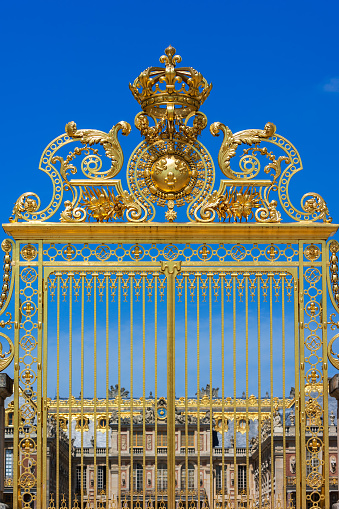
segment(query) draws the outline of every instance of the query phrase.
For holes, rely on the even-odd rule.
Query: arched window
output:
[[[133,489],[136,491],[141,491],[143,488],[143,468],[142,464],[138,463],[136,463],[134,468],[133,471]]]
[[[157,486],[158,490],[167,490],[167,464],[165,463],[159,463],[157,469]]]
[[[189,489],[193,489],[194,487],[194,466],[192,463],[188,463],[188,469],[187,476],[186,475],[186,471],[185,464],[182,466],[181,473],[181,489],[186,489],[186,478],[187,477],[187,487]]]

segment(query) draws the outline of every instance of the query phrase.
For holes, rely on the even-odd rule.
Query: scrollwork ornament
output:
[[[38,195],[32,192],[26,192],[21,195],[17,200],[12,211],[12,215],[9,219],[10,222],[16,222],[20,219],[23,219],[23,214],[27,212],[31,214],[35,212],[39,209],[41,204],[40,199]]]
[[[330,321],[327,322],[328,325],[330,325],[330,327],[332,330],[339,329],[339,321],[337,322],[334,321],[334,319],[335,313],[331,313],[330,317]]]
[[[131,222],[140,222],[146,220],[147,216],[147,209],[143,205],[136,201],[134,197],[125,190],[120,195],[123,202],[126,208],[126,219]]]
[[[305,194],[302,198],[301,203],[302,209],[307,213],[312,214],[316,214],[318,219],[322,219],[326,223],[332,223],[332,218],[329,214],[327,205],[325,201],[319,194],[310,192]]]
[[[78,139],[83,144],[90,146],[95,144],[99,144],[103,146],[106,155],[111,161],[111,168],[100,177],[108,179],[113,178],[119,173],[123,164],[123,153],[117,137],[119,131],[121,130],[123,135],[127,136],[131,130],[130,124],[124,121],[119,122],[107,133],[96,130],[86,129],[78,130],[75,122],[71,121],[66,125],[65,129],[68,136],[73,139]]]
[[[335,340],[339,338],[339,333],[332,338],[328,344],[327,352],[329,361],[330,361],[333,366],[338,370],[339,370],[339,354],[335,353],[333,350],[333,344]]]
[[[216,216],[216,212],[219,206],[221,195],[215,190],[196,212],[196,217],[198,221],[209,222],[213,222]],[[199,218],[197,212],[201,213]]]
[[[9,312],[7,312],[6,315],[9,318],[5,321],[6,320],[1,320],[0,322],[0,326],[1,328],[5,328],[7,326],[8,329],[11,329],[12,327],[13,322],[12,319],[12,314]]]
[[[0,343],[0,372],[4,370],[8,367],[12,360],[14,356],[14,346],[11,340],[7,335],[2,332],[0,332],[0,337],[4,338],[8,343],[9,345],[9,351],[4,353],[3,352],[3,346],[1,342]]]
[[[268,207],[262,207],[257,210],[255,214],[255,218],[257,222],[268,223],[280,223],[282,218],[281,219],[281,214],[280,212],[276,210],[277,206],[277,202],[276,200],[272,200],[268,205]]]
[[[60,217],[61,222],[82,222],[86,220],[87,214],[85,209],[80,207],[75,208],[73,203],[69,200],[64,201],[65,210],[61,212]]]
[[[225,135],[219,152],[218,160],[221,171],[229,178],[233,179],[236,175],[230,167],[230,160],[236,155],[236,151],[239,145],[243,144],[250,145],[248,146],[259,144],[261,140],[269,138],[273,136],[276,130],[276,126],[272,123],[268,122],[263,130],[254,129],[244,130],[233,134],[229,128],[220,122],[215,122],[210,126],[210,130],[213,136],[219,136],[220,130]]]

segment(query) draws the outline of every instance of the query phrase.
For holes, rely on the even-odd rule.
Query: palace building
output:
[[[260,403],[261,430],[258,435],[259,405],[255,396],[233,399],[229,397],[220,398],[217,389],[213,389],[212,401],[209,397],[210,388],[201,388],[199,405],[196,397],[176,399],[175,424],[175,482],[177,507],[185,507],[186,499],[192,507],[208,507],[236,502],[247,503],[247,498],[254,507],[260,496],[263,503],[271,501],[273,491],[276,499],[285,500],[289,507],[295,507],[296,476],[295,411],[294,388],[287,399],[262,397]],[[108,408],[105,399],[97,400],[95,412],[93,400],[73,398],[69,400],[49,400],[47,431],[48,446],[47,461],[47,491],[49,507],[54,507],[57,481],[61,502],[68,503],[69,485],[75,500],[83,498],[83,504],[93,508],[95,499],[102,507],[113,508],[119,499],[126,507],[141,507],[144,501],[150,506],[167,507],[167,403],[165,398],[131,400],[123,388],[124,397],[119,399],[116,388],[111,387]],[[329,465],[331,502],[335,502],[338,495],[336,401],[330,397],[329,434]],[[13,488],[13,405],[10,401],[6,411],[5,446],[5,502],[11,507]],[[308,474],[314,467],[314,457],[307,467]],[[308,425],[321,426],[318,421]],[[317,462],[321,470],[321,456]],[[57,455],[59,476],[56,471]]]

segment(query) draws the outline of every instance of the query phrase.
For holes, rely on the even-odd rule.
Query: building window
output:
[[[105,491],[106,487],[106,466],[104,465],[99,465],[97,468],[97,487],[98,493]]]
[[[86,417],[81,418],[83,419],[79,418],[76,422],[76,426],[75,429],[78,430],[88,431],[89,427],[89,419]]]
[[[193,489],[194,487],[194,466],[192,463],[188,463],[188,473],[187,477],[188,479],[187,488],[189,489]],[[184,464],[181,470],[181,489],[186,489],[186,469]]]
[[[167,488],[167,467],[166,463],[161,463],[158,465],[157,474],[157,486],[158,490],[166,490]]]
[[[195,448],[194,447],[194,431],[188,431],[187,440],[187,447]],[[181,447],[186,447],[186,438],[185,431],[182,431],[181,434]]]
[[[143,447],[143,433],[140,431],[133,433],[133,447]]]
[[[67,432],[68,428],[68,420],[67,418],[63,416],[59,416],[59,424],[62,430]]]
[[[6,449],[5,452],[5,477],[8,478],[13,478],[13,449]]]
[[[319,472],[320,467],[319,464],[319,460],[318,453],[314,454],[310,452],[312,451],[306,450],[306,477],[307,475],[308,477],[311,472]]]
[[[104,430],[106,429],[106,425],[107,421],[105,417],[100,417],[98,420],[98,429],[100,430]]]
[[[141,491],[143,488],[143,468],[142,464],[137,463],[135,466],[135,468],[133,470],[133,489],[137,491]]]
[[[157,446],[160,447],[167,447],[167,433],[165,432],[158,432],[157,437]]]
[[[9,426],[13,426],[13,419],[14,413],[12,412],[8,412],[7,416],[8,420],[7,425]]]
[[[87,480],[87,473],[86,471],[87,467],[85,466],[83,466],[83,479],[82,488],[81,485],[81,466],[77,466],[76,469],[76,492],[79,493],[83,490],[84,491],[86,491],[87,485],[86,478]]]
[[[246,469],[246,465],[238,465],[238,493],[240,494],[247,491],[247,480]]]
[[[222,465],[218,465],[216,468],[216,488],[217,492],[222,492],[223,488],[224,490],[224,492],[227,493],[227,465],[224,465],[224,476],[222,476]],[[222,485],[223,479],[224,477],[224,485]]]

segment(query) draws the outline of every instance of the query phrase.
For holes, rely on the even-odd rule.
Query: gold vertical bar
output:
[[[106,301],[105,303],[106,307],[105,311],[106,315],[105,331],[106,347],[106,403],[105,414],[106,424],[105,428],[106,448],[106,503],[110,498],[110,491],[109,460],[109,394],[109,274],[105,272],[106,292]],[[119,464],[120,450],[119,446],[118,453],[118,483],[119,481],[118,490],[118,501],[120,501],[121,471],[121,465]],[[118,387],[120,387],[120,382],[118,379]]]
[[[212,414],[213,410],[212,403],[212,382],[213,384],[212,375],[212,366],[213,368],[212,360],[213,362],[212,355],[213,352],[212,345],[212,289],[213,273],[209,273],[209,354],[210,358],[209,362],[210,378],[210,395],[209,393],[210,402],[210,455],[210,506],[213,506],[214,499],[213,486],[213,423]],[[198,487],[200,491],[200,489],[200,478]],[[223,471],[222,474],[223,477]]]
[[[237,273],[232,273],[233,279],[233,390],[233,410],[234,432],[234,445],[233,450],[234,472],[234,505],[235,509],[238,507],[238,495],[237,472],[237,467],[236,444],[237,444],[236,437],[237,424],[236,413],[236,291]]]
[[[81,393],[80,397],[81,415],[81,505],[81,509],[83,509],[84,505],[84,492],[83,488],[84,466],[84,457],[83,444],[84,440],[83,431],[84,404],[84,350],[84,302],[85,280],[85,273],[81,273],[82,280],[81,295]]]
[[[146,508],[146,427],[145,414],[146,406],[145,408],[146,394],[146,348],[145,325],[145,284],[146,274],[142,274],[142,329],[143,353],[143,415],[143,507]]]
[[[285,387],[286,383],[285,378],[286,360],[285,343],[285,276],[281,276],[282,292],[282,386],[283,408],[283,509],[286,509],[286,503],[287,505],[286,497],[287,493],[286,478],[286,398]]]
[[[274,509],[275,496],[274,487],[274,481],[275,469],[274,460],[275,462],[274,453],[274,433],[273,420],[274,410],[273,393],[274,389],[273,382],[273,302],[272,295],[273,287],[272,289],[273,281],[273,274],[269,274],[269,287],[270,295],[269,300],[270,326],[270,399],[271,421],[271,479],[271,509]]]
[[[200,508],[200,491],[199,487],[200,475],[200,279],[201,275],[196,273],[197,295],[197,450],[197,473],[198,495],[198,502],[197,507]],[[186,477],[186,485],[188,482],[188,469],[185,473]],[[188,436],[186,436],[186,441],[188,440]]]
[[[130,274],[130,387],[131,391],[130,400],[130,459],[131,491],[131,496],[130,505],[131,509],[133,509],[134,488],[133,463],[133,448],[134,444],[133,437],[133,280],[134,274]],[[136,484],[135,488],[137,488],[137,477],[136,480]]]
[[[43,412],[42,416],[43,424],[42,435],[43,443],[42,466],[42,501],[41,505],[43,509],[46,509],[47,505],[48,505],[46,496],[47,492],[47,428],[46,424],[47,416],[47,364],[48,358],[47,354],[48,342],[48,321],[47,323],[48,315],[48,277],[44,284],[44,316],[43,321],[44,321],[43,344],[43,363],[42,361],[43,369]]]
[[[19,479],[20,475],[19,464],[19,456],[20,452],[19,447],[19,354],[20,324],[20,286],[21,276],[19,264],[19,260],[20,244],[16,242],[13,257],[13,269],[15,280],[15,320],[14,343],[14,419],[13,454],[14,465],[13,476],[13,509],[18,509],[20,503],[18,499],[19,491]]]
[[[157,387],[157,365],[158,361],[157,356],[157,321],[158,309],[157,302],[158,296],[157,292],[158,286],[158,273],[154,273],[154,334],[154,339],[155,359],[154,357],[155,363],[155,509],[157,509],[158,490],[157,479],[158,454],[157,449],[158,424],[157,411],[158,385]]]
[[[224,472],[225,468],[225,435],[224,424],[225,402],[225,389],[224,385],[225,375],[225,370],[224,365],[225,359],[224,336],[224,277],[224,273],[221,277],[221,368],[222,390],[222,486],[222,509],[225,509],[225,476]]]
[[[72,320],[73,308],[72,304],[73,294],[73,274],[69,272],[69,388],[68,411],[68,431],[69,435],[68,452],[69,472],[72,472]],[[72,507],[72,477],[73,476],[69,475],[68,496],[68,503],[69,509],[73,508]]]
[[[303,255],[303,243],[299,241],[299,281],[300,285],[299,294],[299,338],[300,372],[300,447],[301,453],[300,451],[301,491],[301,505],[302,509],[306,509],[306,455],[305,432],[305,370],[304,347],[304,278]],[[296,437],[297,435],[297,428],[296,426]],[[298,369],[298,375],[299,373],[299,367]]]
[[[43,412],[42,399],[42,381],[43,374],[41,369],[42,361],[42,344],[43,338],[42,334],[43,308],[43,293],[44,289],[43,272],[43,245],[41,241],[39,241],[38,268],[39,272],[38,285],[38,325],[37,338],[38,342],[37,355],[37,504],[41,508],[43,495],[42,484],[42,449],[43,445],[42,440]]]
[[[245,281],[245,338],[246,360],[246,488],[247,504],[249,507],[249,494],[250,496],[249,489],[249,400],[248,402],[249,394],[249,353],[248,330],[248,279],[249,275],[244,273]]]
[[[300,366],[299,343],[299,294],[300,288],[303,288],[302,283],[302,279],[303,277],[300,265],[299,266],[299,279],[294,281],[294,326],[295,370],[295,444],[296,466],[296,508],[301,507],[301,463],[300,454],[301,450],[300,443],[300,412],[301,404],[300,406],[301,396]]]
[[[57,360],[56,358],[57,366],[57,376],[56,391],[57,391],[56,406],[56,464],[56,509],[59,509],[59,485],[60,481],[59,477],[60,463],[59,453],[60,454],[59,446],[60,436],[59,421],[60,389],[60,275],[57,278]]]
[[[94,444],[94,509],[96,509],[97,505],[97,491],[98,493],[97,484],[97,275],[93,273],[93,300],[94,308],[93,317],[94,335],[93,339],[94,345],[94,360],[93,358],[94,366],[94,403],[93,414],[94,428],[93,432]]]
[[[175,509],[175,281],[176,271],[169,269],[167,276],[167,423],[168,445],[168,454],[167,458],[168,464],[168,509]]]
[[[119,389],[118,398],[118,480],[119,484],[118,488],[119,502],[119,507],[122,507],[121,498],[121,273],[117,273],[118,281],[118,391]],[[107,299],[107,313],[109,304]],[[133,487],[131,484],[131,488],[133,491]]]
[[[188,468],[188,315],[187,292],[187,280],[188,274],[186,273],[184,274],[185,280],[185,441],[185,476],[185,505],[186,509],[188,509],[188,484],[187,480]]]
[[[324,466],[322,470],[324,478],[323,480],[324,484],[325,509],[330,509],[329,482],[329,460],[328,462],[329,454],[329,434],[328,411],[328,376],[327,353],[327,286],[326,281],[327,269],[325,253],[326,253],[326,246],[325,242],[322,242],[321,250],[322,254],[322,309],[321,311],[322,321],[323,341],[322,347],[323,357],[323,364],[322,368],[323,380],[323,424],[324,428],[323,441],[323,452],[322,459],[324,462]]]
[[[260,433],[261,425],[261,318],[260,297],[261,299],[260,284],[261,274],[257,274],[257,327],[258,349],[258,424],[259,424],[258,428],[259,448],[258,446],[259,464],[259,508],[262,509],[262,489],[261,454],[261,431]]]

